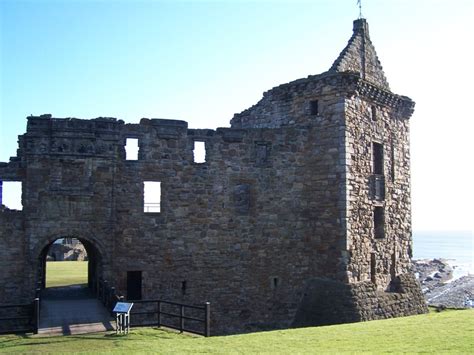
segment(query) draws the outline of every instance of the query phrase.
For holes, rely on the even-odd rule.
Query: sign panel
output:
[[[131,308],[133,307],[133,303],[119,302],[117,302],[113,310],[113,312],[118,313],[126,313],[130,312]]]

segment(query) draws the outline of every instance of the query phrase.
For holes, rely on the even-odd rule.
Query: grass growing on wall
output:
[[[289,354],[356,353],[360,352],[377,354],[390,352],[399,353],[472,353],[474,346],[474,310],[452,311],[385,320],[330,326],[283,330],[240,335],[205,338],[192,336],[151,328],[133,328],[129,336],[118,336],[111,332],[72,336],[44,337],[5,335],[0,337],[0,352],[11,353],[68,353],[72,352],[89,353],[119,353],[123,354],[138,353],[183,354],[207,353],[224,354],[234,353],[247,354]]]
[[[50,287],[65,286],[81,284],[87,284],[87,273],[88,261],[50,261],[46,263],[46,287]]]

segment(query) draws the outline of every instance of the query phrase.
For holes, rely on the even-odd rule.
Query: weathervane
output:
[[[363,18],[362,17],[362,0],[357,0],[357,3],[359,7],[359,19]]]

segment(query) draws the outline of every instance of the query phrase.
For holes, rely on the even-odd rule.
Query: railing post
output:
[[[33,312],[34,334],[38,334],[39,325],[40,321],[40,300],[39,298],[35,298],[33,308],[34,306]]]
[[[206,302],[205,305],[205,337],[209,337],[210,335],[210,302]]]
[[[180,332],[183,332],[184,328],[184,307],[181,303],[180,308]]]
[[[160,327],[161,327],[161,301],[158,301],[158,322],[157,326]]]

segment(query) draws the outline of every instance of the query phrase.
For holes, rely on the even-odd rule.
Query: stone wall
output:
[[[0,290],[0,301],[32,297],[35,283],[44,277],[44,262],[48,248],[57,238],[78,238],[85,246],[90,259],[89,280],[106,279],[128,298],[135,293],[128,283],[129,272],[141,276],[141,297],[196,303],[212,302],[212,334],[220,334],[312,324],[328,324],[420,313],[426,310],[418,285],[408,276],[411,242],[408,120],[415,104],[408,98],[391,93],[368,35],[365,20],[356,20],[352,39],[328,72],[281,85],[266,92],[260,102],[231,119],[231,128],[207,129],[189,129],[185,121],[144,119],[137,124],[127,124],[114,118],[78,119],[59,119],[46,115],[28,117],[27,133],[19,137],[18,155],[0,166],[0,180],[23,181],[23,212],[0,211],[3,264],[6,274],[25,276],[21,279],[2,276],[9,287]],[[127,159],[126,148],[128,138],[138,140],[138,159]],[[205,162],[194,162],[194,142],[205,142]],[[160,183],[160,193],[144,192],[148,182]],[[380,168],[375,169],[374,154],[381,158]],[[374,153],[374,142],[378,144],[379,153]]]

